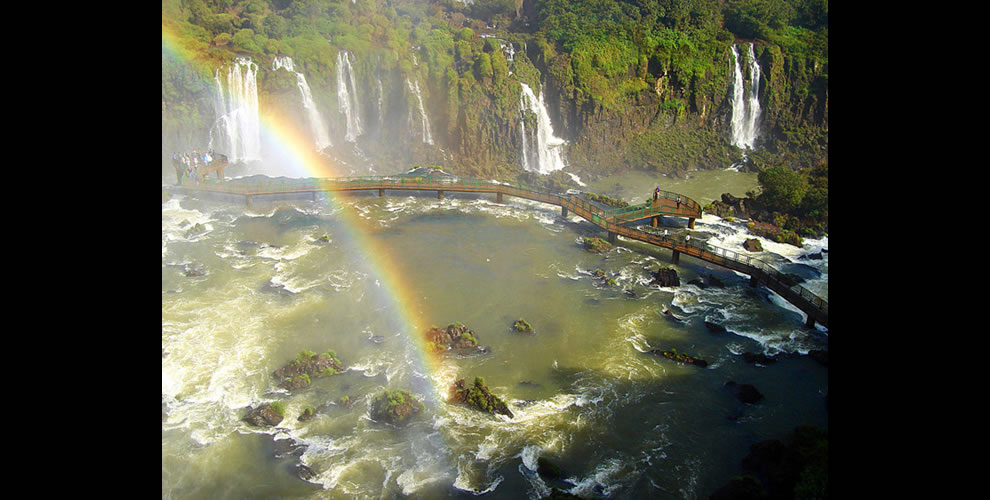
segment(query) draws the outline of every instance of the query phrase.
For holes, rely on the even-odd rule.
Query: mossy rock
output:
[[[206,232],[207,228],[203,224],[199,223],[195,223],[192,227],[187,230],[184,237],[190,237]]]
[[[460,323],[453,323],[444,328],[432,327],[425,334],[426,339],[435,353],[443,353],[449,351],[455,351],[460,353],[471,352],[487,352],[488,349],[479,345],[479,341],[476,333]]]
[[[418,399],[408,391],[403,389],[385,390],[374,398],[369,409],[369,415],[373,420],[393,425],[405,425],[412,417],[425,409],[425,404]]]
[[[285,411],[285,407],[283,403],[277,402],[265,403],[253,409],[244,417],[244,421],[254,426],[261,427],[268,427],[278,425],[284,419]]]
[[[667,351],[656,349],[650,351],[651,353],[680,363],[693,365],[701,367],[706,367],[709,363],[702,359],[683,353],[678,353],[676,349],[672,349]]]
[[[606,253],[610,250],[612,245],[606,241],[596,237],[583,239],[584,248],[591,253],[597,253],[599,254]]]
[[[457,381],[449,388],[449,401],[453,403],[462,404],[472,407],[487,413],[497,413],[502,414],[510,418],[515,417],[503,400],[492,394],[482,377],[476,377],[473,386],[467,387],[463,378]]]
[[[763,250],[761,242],[757,239],[753,238],[748,238],[750,239],[746,239],[742,246],[746,250],[752,252],[762,252]]]
[[[312,379],[325,377],[344,372],[344,367],[333,350],[329,350],[324,353],[318,354],[312,351],[302,351],[298,357],[273,373],[279,380],[279,387],[292,391],[307,388],[312,384]]]
[[[517,319],[513,325],[513,329],[520,332],[532,333],[533,329],[529,323],[523,319]]]

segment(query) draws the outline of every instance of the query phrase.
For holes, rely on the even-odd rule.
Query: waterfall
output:
[[[538,99],[527,84],[521,82],[522,90],[520,101],[520,112],[522,116],[527,111],[535,113],[537,126],[534,139],[527,139],[525,125],[525,119],[521,119],[523,169],[544,174],[563,169],[565,165],[563,158],[563,147],[565,140],[555,137],[549,115],[546,109],[542,91]],[[535,140],[535,147],[529,144]],[[535,155],[530,154],[535,149]]]
[[[377,77],[378,100],[379,122],[380,129],[383,125],[385,120],[384,107],[384,93],[381,79],[380,70]]]
[[[358,102],[353,69],[351,65],[349,53],[345,51],[339,51],[337,55],[337,80],[338,110],[345,116],[346,124],[345,140],[349,142],[355,142],[358,136],[362,135],[362,128],[359,116]]]
[[[297,80],[297,85],[301,94],[303,107],[306,111],[310,126],[315,139],[316,147],[317,151],[321,151],[327,147],[332,146],[326,126],[313,100],[311,92],[304,75],[299,72],[295,72],[292,59],[286,56],[274,58],[272,70],[285,69],[295,75]]]
[[[749,94],[746,93],[743,76],[742,65],[737,46],[733,45],[732,50],[735,60],[735,67],[733,89],[732,112],[731,132],[732,136],[732,143],[738,147],[746,149],[753,149],[758,133],[758,122],[760,115],[760,107],[758,99],[760,72],[760,68],[756,60],[752,44],[748,47],[748,75],[751,83]]]
[[[423,141],[430,145],[434,144],[430,130],[429,120],[424,107],[418,82],[413,82],[407,78],[407,84],[416,97],[418,104],[419,111],[421,116]]]
[[[226,81],[226,94],[220,75],[220,68],[215,71],[216,92],[214,102],[215,111],[218,117],[216,124],[210,133],[209,149],[225,152],[232,162],[261,160],[261,155],[257,87],[256,77],[258,66],[246,58],[237,58],[234,63],[227,68]],[[214,145],[214,129],[220,134],[219,140],[222,144]]]

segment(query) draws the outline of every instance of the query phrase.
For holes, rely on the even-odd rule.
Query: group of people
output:
[[[205,168],[216,156],[212,150],[206,151],[195,150],[187,153],[173,153],[172,157],[173,163],[176,168],[179,184],[183,175],[193,179],[198,183],[200,178],[199,171],[201,167]]]

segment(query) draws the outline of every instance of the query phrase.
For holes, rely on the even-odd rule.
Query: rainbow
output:
[[[393,254],[394,250],[370,237],[374,231],[369,222],[345,207],[340,211],[345,235],[338,239],[363,260],[365,270],[377,283],[379,292],[375,298],[392,317],[389,322],[401,329],[412,345],[420,362],[418,367],[426,378],[432,393],[427,395],[435,402],[446,400],[446,387],[437,387],[450,376],[443,375],[447,369],[433,353],[424,335],[428,323],[425,319],[423,304],[419,301],[415,286],[404,278],[407,274]],[[276,149],[268,155],[277,155],[280,161],[287,164],[291,177],[314,178],[338,177],[342,174],[327,158],[318,154],[310,138],[276,110],[267,109],[259,111],[260,130],[266,145]],[[163,15],[162,34],[163,57],[168,53],[206,78],[212,78],[208,61],[198,56],[200,52],[182,45]],[[325,199],[328,204],[335,205],[338,200],[329,191]]]

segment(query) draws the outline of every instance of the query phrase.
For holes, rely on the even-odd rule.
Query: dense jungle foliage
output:
[[[411,108],[405,80],[419,80],[438,144],[448,155],[440,157],[403,138],[405,130],[389,129],[382,115],[378,134],[368,134],[371,142],[408,145],[409,163],[435,162],[458,174],[505,178],[520,174],[519,99],[521,82],[544,91],[556,134],[568,140],[568,169],[592,177],[634,167],[676,176],[698,168],[724,168],[743,159],[743,152],[728,142],[734,44],[752,44],[762,70],[759,88],[762,111],[760,143],[746,157],[750,169],[758,170],[774,167],[803,171],[827,165],[828,129],[828,1],[820,0],[452,0],[162,0],[163,56],[162,66],[163,141],[187,142],[208,127],[214,71],[238,56],[249,56],[263,68],[277,55],[291,56],[297,71],[305,73],[320,108],[336,110],[335,58],[340,50],[352,52],[360,87],[371,88],[380,81],[390,93],[387,106],[407,114]],[[259,93],[270,102],[295,91],[295,82],[286,74],[259,72]],[[165,54],[165,34],[200,64],[192,68]],[[528,130],[536,118],[522,114]],[[516,49],[510,61],[504,46]]]

